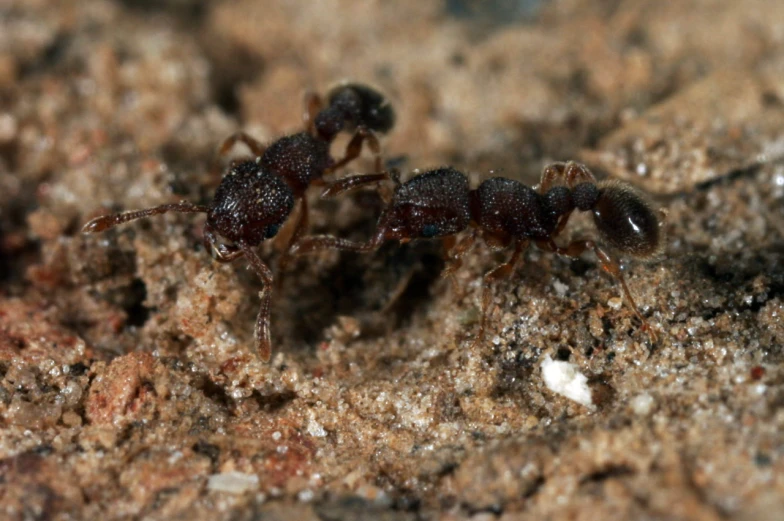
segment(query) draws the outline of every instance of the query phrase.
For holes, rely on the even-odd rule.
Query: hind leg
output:
[[[639,311],[620,269],[620,263],[612,256],[593,241],[591,240],[580,239],[570,242],[566,247],[560,247],[552,240],[537,242],[537,246],[545,250],[577,259],[585,250],[593,250],[597,257],[603,270],[611,275],[621,284],[622,290],[629,306],[641,322],[643,329],[647,331],[655,343],[657,336],[646,320]]]

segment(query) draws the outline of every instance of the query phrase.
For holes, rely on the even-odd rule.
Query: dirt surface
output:
[[[774,520],[784,518],[784,5],[776,0],[671,2],[641,1],[324,1],[141,2],[10,0],[0,6],[0,513],[3,519],[359,520],[560,519]],[[457,287],[442,277],[439,244],[387,245],[374,255],[330,253],[301,259],[291,266],[273,300],[273,359],[269,365],[255,359],[250,349],[261,284],[243,261],[217,265],[201,247],[202,217],[173,214],[90,236],[79,234],[80,225],[102,213],[178,201],[208,202],[219,180],[210,167],[218,142],[240,128],[265,141],[301,128],[303,94],[346,78],[372,83],[390,96],[399,122],[383,143],[384,157],[407,172],[449,163],[471,174],[473,184],[493,173],[535,184],[543,166],[554,160],[581,159],[600,176],[620,177],[649,192],[666,214],[667,245],[661,259],[652,263],[625,261],[626,281],[659,339],[653,343],[592,254],[574,261],[531,249],[515,276],[496,287],[488,336],[475,345],[482,275],[506,257],[478,244],[456,273]],[[314,189],[310,231],[358,239],[370,237],[381,203],[372,190],[322,202]],[[587,378],[594,406],[587,407],[552,392],[543,382],[541,364],[547,358],[570,362]],[[568,226],[570,236],[591,236],[592,224],[579,216]],[[271,240],[260,251],[274,269],[280,253]],[[373,162],[366,156],[347,171],[368,171]]]

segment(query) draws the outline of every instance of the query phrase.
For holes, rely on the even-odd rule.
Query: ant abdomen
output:
[[[254,246],[275,235],[291,213],[295,200],[292,190],[282,178],[271,173],[255,161],[247,161],[234,164],[224,177],[216,192],[208,213],[207,224],[228,240],[235,242],[242,242]]]
[[[458,233],[468,227],[471,218],[468,180],[464,174],[450,167],[444,167],[422,173],[396,188],[393,202],[382,219],[382,226],[387,240],[441,237]]]
[[[598,183],[596,194],[596,199],[591,209],[596,227],[602,237],[603,241],[617,251],[639,258],[650,258],[656,256],[660,251],[663,243],[659,220],[644,196],[630,185],[614,180]]]

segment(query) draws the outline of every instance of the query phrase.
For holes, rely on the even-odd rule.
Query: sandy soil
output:
[[[0,517],[11,519],[359,520],[560,519],[774,520],[784,518],[784,5],[776,0],[670,2],[640,1],[308,1],[142,2],[10,0],[0,5]],[[666,214],[667,248],[656,263],[625,261],[627,282],[659,340],[653,343],[592,254],[570,261],[531,248],[516,275],[496,287],[489,334],[475,345],[482,275],[506,257],[479,244],[468,254],[453,286],[443,277],[439,244],[388,245],[373,256],[331,253],[299,259],[273,299],[273,360],[260,363],[250,351],[260,283],[242,261],[220,266],[200,247],[203,218],[176,214],[89,236],[78,233],[83,222],[103,213],[186,199],[207,204],[219,179],[209,166],[219,142],[240,128],[265,141],[301,128],[303,94],[348,78],[374,84],[388,94],[400,117],[383,144],[385,157],[405,172],[449,163],[470,173],[474,184],[494,173],[534,184],[547,162],[572,159],[585,162],[601,177],[620,177],[647,191]],[[320,202],[313,192],[311,232],[366,239],[372,231],[381,203],[372,191]],[[594,404],[588,408],[547,388],[540,365],[548,358],[571,362],[587,379]],[[577,217],[568,229],[571,236],[592,236],[591,222]],[[272,240],[260,250],[274,268],[280,254]],[[373,162],[366,156],[347,171],[367,171]]]

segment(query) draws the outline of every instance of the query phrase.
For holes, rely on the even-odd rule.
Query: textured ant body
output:
[[[256,347],[261,360],[268,361],[271,354],[270,329],[270,308],[273,274],[255,251],[261,242],[276,235],[299,201],[300,211],[292,234],[280,260],[279,269],[283,268],[288,258],[291,247],[307,226],[308,214],[305,192],[311,184],[325,184],[323,177],[333,172],[359,156],[363,143],[367,142],[376,157],[377,170],[380,171],[379,145],[375,134],[388,132],[394,124],[396,115],[383,96],[371,88],[357,84],[342,84],[329,92],[326,107],[318,96],[311,94],[306,100],[305,131],[280,138],[267,147],[244,133],[234,134],[224,141],[218,151],[222,157],[238,142],[244,142],[253,153],[256,159],[232,161],[209,205],[196,205],[186,202],[166,204],[151,208],[98,217],[87,223],[81,231],[88,233],[100,232],[129,221],[170,212],[207,214],[203,235],[203,245],[218,262],[229,262],[244,256],[260,277],[264,285],[255,329]],[[342,159],[335,161],[330,154],[330,146],[338,134],[345,131],[354,132]],[[381,173],[364,176],[353,176],[348,183],[335,182],[335,189],[340,192],[354,185],[377,181],[386,178]]]
[[[374,236],[368,242],[360,243],[329,236],[304,237],[294,248],[294,254],[301,255],[327,249],[366,252],[374,251],[388,240],[405,242],[413,239],[442,238],[448,261],[447,274],[453,271],[460,265],[460,259],[474,241],[478,232],[492,247],[515,247],[510,259],[484,276],[480,330],[477,339],[481,339],[485,329],[493,282],[510,275],[523,252],[532,243],[544,250],[576,258],[585,250],[594,250],[603,269],[612,275],[621,283],[625,297],[645,328],[653,334],[637,308],[622,275],[618,261],[605,249],[592,240],[574,240],[564,247],[556,245],[555,239],[563,230],[570,216],[575,210],[591,212],[597,229],[604,243],[619,253],[645,259],[655,257],[660,250],[663,242],[658,219],[642,195],[628,185],[615,181],[598,182],[587,168],[577,163],[553,163],[545,168],[539,185],[535,189],[513,180],[497,177],[486,180],[472,191],[465,175],[450,167],[427,171],[402,184],[393,176],[396,186],[392,200],[380,216]],[[454,235],[470,227],[475,231],[459,242]]]

